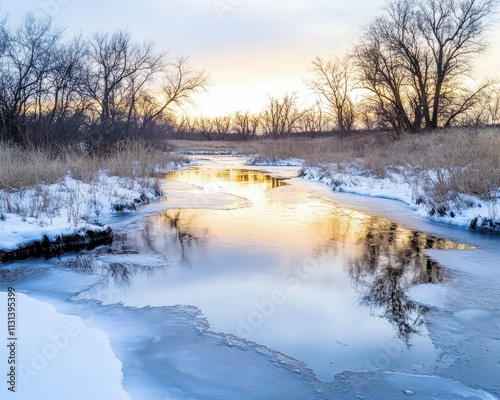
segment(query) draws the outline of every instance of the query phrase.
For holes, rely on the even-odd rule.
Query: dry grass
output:
[[[30,149],[26,150],[14,145],[2,143],[0,141],[0,189],[11,190],[34,186],[43,183],[51,184],[57,181],[66,174],[67,168],[65,161],[60,158],[51,156],[50,152],[46,152],[39,149]]]
[[[99,167],[108,171],[109,174],[114,176],[129,177],[131,178],[136,177],[145,178],[153,176],[157,171],[158,166],[165,166],[171,162],[180,162],[181,158],[172,155],[168,153],[158,151],[155,147],[141,141],[125,140],[115,144],[113,151],[111,151],[109,156],[101,160]]]
[[[127,140],[119,143],[105,156],[97,157],[74,151],[64,154],[38,149],[24,149],[18,146],[0,142],[0,220],[5,218],[5,213],[13,213],[23,218],[33,218],[41,227],[51,223],[54,217],[61,215],[61,209],[67,209],[68,223],[78,224],[89,221],[92,215],[100,215],[104,206],[101,198],[104,194],[105,198],[119,197],[118,203],[112,207],[127,209],[135,209],[137,199],[131,198],[129,193],[116,194],[116,186],[133,191],[142,191],[140,201],[147,202],[147,193],[153,193],[158,197],[163,196],[157,170],[181,161],[180,158],[161,151],[143,142]],[[119,185],[115,180],[103,181],[99,175],[99,171],[106,171],[109,176],[120,176]],[[67,182],[64,178],[69,174],[76,180]],[[47,186],[58,182],[57,188]]]
[[[69,172],[74,178],[87,182],[94,180],[100,170],[105,170],[111,175],[129,178],[148,178],[154,176],[158,166],[164,166],[171,162],[179,162],[180,158],[158,150],[144,142],[128,140],[117,143],[110,155],[103,157],[90,156],[77,151],[73,151],[62,155],[53,154],[49,151],[38,149],[24,149],[16,145],[0,142],[0,190],[15,191],[43,184],[51,184],[59,181]]]

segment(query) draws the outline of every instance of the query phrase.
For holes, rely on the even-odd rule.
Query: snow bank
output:
[[[237,156],[237,152],[230,150],[202,150],[194,151],[190,150],[192,151],[176,151],[172,152],[172,154],[177,155],[205,155],[222,156],[226,155]]]
[[[104,333],[98,330],[87,327],[79,317],[60,314],[51,305],[33,299],[23,294],[15,293],[16,325],[9,325],[13,330],[15,340],[7,339],[10,354],[5,354],[5,346],[2,351],[3,361],[12,356],[11,360],[16,361],[8,365],[2,362],[3,373],[7,374],[10,367],[14,367],[15,380],[15,384],[11,386],[12,398],[21,400],[41,399],[71,399],[75,400],[102,399],[126,400],[130,398],[122,386],[121,362],[116,358]],[[7,318],[0,318],[0,332],[7,333]],[[8,293],[0,291],[0,304],[7,304]],[[4,381],[2,390],[6,391],[7,385]]]
[[[254,156],[248,160],[246,164],[250,166],[301,166],[305,163],[303,160],[295,158],[281,159],[274,157],[270,158],[266,158],[261,156]]]
[[[11,193],[0,191],[0,252],[11,252],[22,249],[31,245],[38,246],[41,242],[54,243],[66,238],[77,236],[84,237],[92,233],[105,234],[108,228],[99,223],[100,219],[120,212],[131,212],[137,210],[137,206],[160,196],[159,190],[154,188],[154,181],[146,182],[138,180],[107,176],[104,172],[95,180],[89,183],[74,179],[68,176],[61,182],[53,185],[43,185],[37,188]]]
[[[452,209],[438,210],[428,200],[427,194],[423,192],[422,185],[418,182],[418,178],[406,168],[400,167],[387,172],[387,176],[383,178],[378,177],[365,171],[361,171],[355,167],[349,167],[341,172],[334,163],[321,166],[304,166],[299,175],[305,179],[320,182],[330,186],[336,191],[389,199],[398,200],[415,209],[417,213],[434,221],[456,226],[491,231],[500,231],[500,219],[498,219],[498,211],[500,211],[500,198],[494,203],[489,203],[473,196],[465,195],[459,195],[461,206],[456,206]]]

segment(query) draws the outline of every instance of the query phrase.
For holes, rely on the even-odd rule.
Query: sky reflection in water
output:
[[[92,265],[110,278],[105,286],[95,287],[85,295],[111,303],[122,302],[128,306],[156,306],[186,304],[200,308],[215,331],[232,333],[283,352],[307,363],[321,379],[330,379],[333,374],[342,370],[358,370],[378,368],[418,371],[419,365],[432,365],[439,355],[427,336],[421,317],[426,310],[408,301],[403,290],[413,283],[444,281],[444,271],[424,254],[423,249],[466,248],[455,243],[410,230],[384,219],[338,205],[257,171],[201,169],[194,169],[169,174],[168,180],[187,182],[209,193],[226,193],[250,200],[251,206],[232,210],[194,209],[170,209],[149,219],[143,231],[130,233],[116,238],[111,251],[81,265]],[[196,202],[203,206],[202,194]]]

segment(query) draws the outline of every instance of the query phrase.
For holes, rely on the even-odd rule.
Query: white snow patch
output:
[[[442,284],[433,283],[431,284],[422,284],[410,287],[406,292],[409,299],[410,299],[416,303],[429,307],[442,310],[446,308],[446,304],[445,300],[447,296],[451,290],[448,285]]]
[[[15,343],[15,364],[4,365],[2,369],[6,374],[8,367],[15,366],[16,379],[15,392],[12,397],[18,399],[69,399],[78,400],[98,399],[130,400],[129,395],[123,390],[122,381],[121,362],[116,358],[106,335],[100,330],[87,327],[79,317],[59,314],[53,306],[39,301],[20,293],[16,293],[16,324],[14,330],[16,341],[8,339],[7,344]],[[0,331],[7,333],[7,318],[0,318]],[[8,293],[0,291],[0,304],[7,304]],[[4,361],[9,356],[2,350]]]
[[[273,158],[265,158],[260,156],[256,156],[249,159],[246,164],[250,166],[297,166],[302,167],[305,161],[300,159],[294,158],[283,159]]]

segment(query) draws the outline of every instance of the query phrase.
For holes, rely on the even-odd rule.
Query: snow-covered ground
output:
[[[53,241],[58,238],[89,231],[102,232],[107,229],[101,222],[103,218],[119,213],[136,211],[139,205],[161,196],[154,187],[155,179],[145,180],[120,178],[115,176],[108,176],[105,172],[101,172],[98,177],[90,182],[85,182],[74,179],[69,175],[61,182],[50,185],[41,185],[36,188],[13,192],[0,191],[0,251],[6,252],[18,249],[43,240]]]
[[[3,378],[10,373],[14,380],[7,376],[7,380],[14,384],[6,384],[4,379],[1,389],[5,396],[20,399],[104,399],[130,400],[122,385],[122,363],[116,357],[110,345],[109,339],[105,333],[95,328],[89,328],[78,316],[61,314],[50,304],[36,300],[23,294],[11,290],[7,292],[0,292],[0,304],[5,307],[8,297],[15,312],[15,324],[9,324],[5,317],[0,318],[0,331],[4,333],[4,337],[8,350],[7,355],[2,349],[2,372]]]

